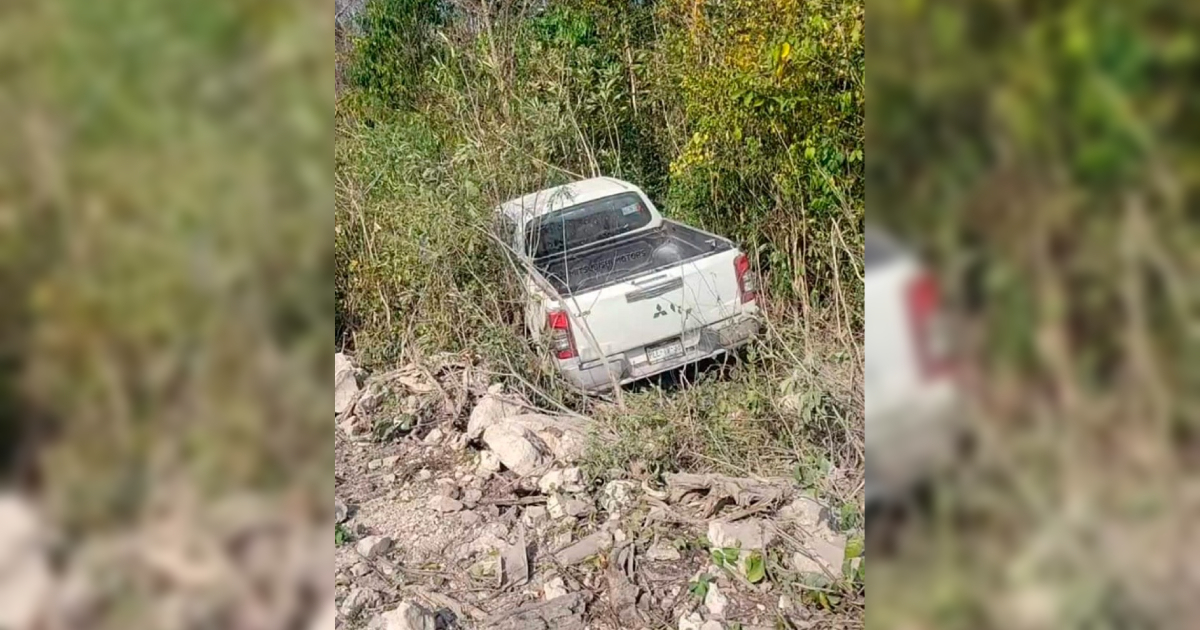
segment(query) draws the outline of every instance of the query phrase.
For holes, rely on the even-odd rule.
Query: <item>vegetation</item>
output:
[[[789,474],[801,461],[831,461],[843,476],[829,475],[818,490],[858,506],[855,483],[862,475],[861,371],[863,200],[863,10],[861,3],[837,1],[741,0],[719,4],[568,1],[533,10],[518,3],[444,3],[435,11],[407,0],[372,0],[344,53],[345,90],[339,95],[336,149],[336,289],[338,344],[372,367],[443,351],[470,352],[515,387],[597,417],[618,441],[592,453],[592,468],[599,474],[614,468],[704,468]],[[668,215],[735,238],[751,253],[766,288],[772,331],[741,363],[722,374],[690,374],[704,383],[667,394],[652,386],[622,393],[612,406],[581,398],[560,386],[523,334],[518,286],[488,231],[495,205],[524,193],[600,173],[641,184]],[[813,394],[797,404],[784,385]],[[428,45],[397,50],[392,43],[420,40]]]
[[[1106,566],[1112,552],[1077,542],[1100,534],[1131,551],[1149,528],[1166,527],[1185,509],[1170,480],[1196,466],[1200,349],[1195,330],[1200,234],[1194,208],[1198,186],[1195,124],[1200,14],[1187,2],[1116,3],[1088,0],[1053,3],[921,1],[872,5],[872,115],[869,121],[872,217],[925,244],[946,275],[952,295],[969,311],[987,396],[983,402],[997,466],[988,466],[984,483],[952,483],[951,503],[970,515],[971,529],[941,528],[936,557],[885,572],[877,561],[873,617],[902,626],[884,612],[893,606],[924,608],[919,625],[946,629],[1019,626],[1009,594],[1034,593],[1050,612],[1038,627],[1130,627],[1171,622],[1145,620],[1148,609],[1168,608],[1170,596],[1186,602],[1179,585],[1151,580],[1140,562]],[[1122,518],[1131,510],[1151,516],[1135,526]]]
[[[329,41],[328,18],[311,3],[287,7],[221,1],[180,8],[139,0],[108,4],[65,0],[0,8],[0,57],[9,86],[0,104],[11,131],[0,140],[0,444],[5,448],[4,474],[17,464],[40,482],[66,525],[79,530],[131,522],[156,500],[254,488],[280,488],[299,481],[323,507],[331,485],[327,406],[329,284],[332,253],[328,237],[329,173],[320,166],[330,147],[331,94],[309,95],[313,76],[333,69],[308,42]],[[29,436],[44,436],[34,453]]]

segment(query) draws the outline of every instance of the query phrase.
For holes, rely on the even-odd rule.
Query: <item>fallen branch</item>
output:
[[[585,603],[582,593],[575,592],[547,601],[528,604],[494,616],[481,623],[481,627],[499,630],[512,630],[543,627],[565,630],[584,630],[583,615]]]
[[[482,505],[511,506],[522,506],[546,503],[548,497],[540,495],[531,495],[531,496],[515,498],[482,498],[478,503]]]
[[[707,495],[701,514],[705,518],[711,516],[716,510],[722,500],[729,499],[744,509],[755,504],[775,505],[792,494],[792,486],[787,480],[766,480],[732,477],[716,474],[703,474],[677,473],[664,475],[670,502],[680,504],[688,494],[698,493]]]
[[[469,617],[477,621],[481,621],[487,618],[488,614],[484,611],[476,606],[458,601],[443,594],[432,591],[424,587],[418,587],[414,590],[418,596],[428,601],[437,607],[451,610],[459,619]]]

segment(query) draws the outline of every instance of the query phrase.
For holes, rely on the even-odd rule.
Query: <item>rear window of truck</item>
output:
[[[536,259],[567,252],[595,242],[619,236],[645,227],[651,221],[651,215],[639,194],[630,192],[597,199],[549,213],[530,222],[526,229],[525,244],[527,253]]]

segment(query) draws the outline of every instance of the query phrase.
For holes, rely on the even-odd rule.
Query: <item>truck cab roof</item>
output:
[[[560,209],[624,192],[639,190],[633,184],[608,177],[596,177],[546,189],[510,200],[500,205],[497,211],[519,226],[530,220]]]

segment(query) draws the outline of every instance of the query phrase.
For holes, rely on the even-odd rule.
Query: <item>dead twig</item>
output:
[[[485,619],[489,616],[487,612],[471,604],[458,601],[443,594],[432,591],[424,587],[417,587],[414,592],[420,597],[435,605],[436,607],[450,609],[458,618],[466,618],[468,617],[477,621],[481,621]]]
[[[547,501],[547,497],[538,495],[531,495],[531,496],[515,498],[484,498],[479,501],[479,504],[484,505],[509,506],[522,506],[542,504]]]

